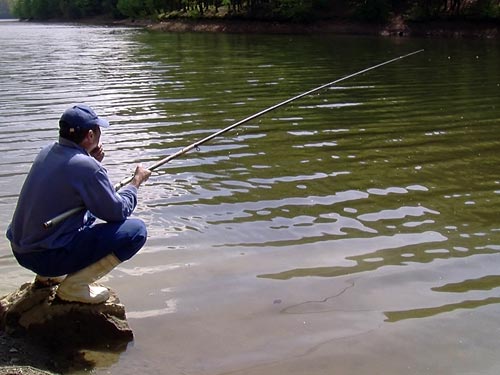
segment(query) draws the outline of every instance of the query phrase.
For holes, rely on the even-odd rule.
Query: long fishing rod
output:
[[[424,51],[425,50],[421,49],[416,51],[397,57],[343,77],[317,87],[276,104],[241,120],[196,142],[195,142],[164,158],[158,161],[147,169],[153,171],[165,164],[194,149],[198,149],[199,146],[237,127],[289,103],[338,83],[378,68]],[[61,222],[76,213],[86,208],[84,207],[76,207],[63,213],[44,223],[43,226],[48,229]],[[132,181],[133,176],[130,176],[117,183],[114,187],[116,191],[128,184]]]

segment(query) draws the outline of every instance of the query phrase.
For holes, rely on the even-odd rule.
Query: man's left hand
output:
[[[105,155],[102,144],[101,144],[97,146],[90,152],[90,155],[100,162],[102,161]]]

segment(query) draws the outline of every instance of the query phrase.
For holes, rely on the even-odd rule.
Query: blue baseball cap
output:
[[[60,128],[64,128],[72,132],[78,129],[83,130],[87,129],[89,130],[97,125],[106,128],[110,126],[108,121],[104,119],[98,117],[92,108],[85,104],[77,104],[64,111],[59,121]]]

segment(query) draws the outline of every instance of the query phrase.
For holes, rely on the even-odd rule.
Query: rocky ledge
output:
[[[62,372],[72,369],[87,369],[93,366],[82,355],[84,350],[97,350],[119,352],[124,350],[129,342],[133,340],[133,334],[126,319],[125,309],[113,291],[109,300],[105,303],[94,305],[60,301],[55,295],[56,287],[42,287],[36,284],[27,283],[12,293],[0,299],[0,374],[47,374],[43,370]]]

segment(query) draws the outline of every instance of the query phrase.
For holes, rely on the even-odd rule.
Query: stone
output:
[[[68,302],[58,299],[55,294],[56,287],[39,287],[35,284],[28,283],[23,285],[16,291],[0,299],[0,329],[11,335],[25,334],[53,342],[58,341],[66,343],[98,344],[110,341],[129,341],[133,340],[133,334],[126,319],[125,310],[115,293],[111,290],[109,300],[104,303],[94,305],[75,302]]]
[[[133,333],[127,322],[124,305],[120,303],[119,299],[114,291],[110,290],[110,298],[104,303],[94,305],[63,301],[56,297],[57,286],[43,286],[37,283],[26,283],[17,290],[0,299],[0,354],[10,356],[10,360],[20,358],[16,364],[38,366],[41,362],[44,369],[55,370],[64,370],[70,367],[75,368],[75,362],[81,361],[81,352],[86,349],[119,352],[124,351],[129,342],[133,340]],[[37,351],[40,357],[38,362],[34,361],[33,350]],[[8,364],[6,357],[4,361],[0,360],[0,366]],[[93,367],[88,363],[82,363],[82,367]],[[21,357],[27,352],[26,358]]]
[[[0,367],[0,375],[53,375],[53,373],[34,368],[30,366],[8,366],[4,367]]]

